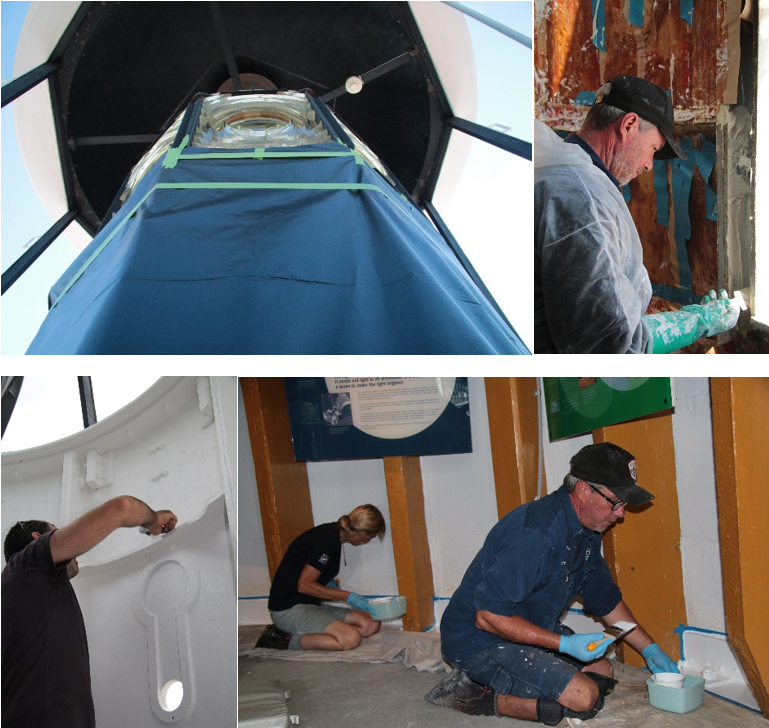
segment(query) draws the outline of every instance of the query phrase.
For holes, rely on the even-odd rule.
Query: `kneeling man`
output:
[[[601,554],[601,533],[625,515],[625,505],[642,505],[654,497],[638,485],[635,478],[635,459],[630,453],[608,442],[585,447],[572,458],[570,471],[558,491],[511,511],[494,526],[449,603],[440,625],[443,657],[458,669],[426,696],[428,701],[472,714],[508,716],[556,726],[564,717],[593,718],[601,708],[605,697],[616,685],[611,664],[604,656],[611,640],[588,647],[605,636],[601,633],[577,634],[559,621],[576,596],[583,600],[585,611],[598,616],[608,626],[620,620],[638,622],[624,602]],[[640,624],[624,640],[643,655],[651,672],[678,672],[676,665],[661,649]]]

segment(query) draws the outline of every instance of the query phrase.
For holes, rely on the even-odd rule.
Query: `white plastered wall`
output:
[[[433,569],[437,626],[448,601],[497,517],[485,390],[483,378],[469,378],[473,447],[472,454],[421,457],[427,531]],[[724,632],[723,589],[721,582],[709,389],[708,379],[675,379],[676,408],[673,418],[682,536],[681,547],[689,625]],[[315,523],[331,521],[360,503],[371,502],[380,507],[390,523],[382,461],[371,460],[307,464]],[[240,433],[241,565],[240,622],[259,623],[270,620],[266,608],[258,612],[253,604],[266,602],[269,586],[250,446],[246,434]],[[347,568],[343,564],[340,576],[343,584],[368,595],[396,593],[397,587],[390,535],[383,542],[347,550]],[[593,443],[592,434],[548,443],[546,426],[543,422],[545,474],[549,493],[557,489],[568,471],[570,458],[583,446]],[[577,629],[592,626],[592,620],[572,612],[566,621]],[[248,497],[254,497],[247,516],[242,509]]]
[[[156,509],[172,509],[179,519],[177,530],[163,537],[147,537],[135,529],[119,529],[80,559],[81,574],[72,582],[83,612],[88,638],[97,725],[161,725],[172,722],[195,728],[236,722],[235,547],[229,525],[236,503],[233,457],[236,433],[235,378],[165,377],[128,406],[88,429],[54,443],[2,456],[2,528],[4,534],[17,519],[40,518],[62,525],[117,495],[134,495]],[[180,679],[184,686],[184,699],[176,711],[166,711],[158,704],[158,691],[168,679]],[[87,470],[88,453],[98,454],[109,467],[96,474]]]

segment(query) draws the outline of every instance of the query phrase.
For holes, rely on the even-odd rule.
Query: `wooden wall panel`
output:
[[[498,514],[499,519],[523,503],[533,500],[537,492],[538,431],[537,398],[534,393],[537,387],[536,377],[485,377],[486,394],[491,446]],[[547,493],[543,471],[543,494]]]
[[[643,27],[632,25],[629,20],[629,2],[605,2],[605,25],[606,51],[601,51],[593,42],[592,3],[578,0],[539,0],[535,5],[535,67],[538,81],[535,87],[537,117],[554,127],[572,130],[579,128],[585,109],[573,105],[579,91],[593,91],[615,75],[626,74],[644,77],[671,92],[678,125],[686,126],[704,123],[714,125],[717,104],[736,101],[728,71],[729,55],[739,54],[734,34],[730,40],[730,22],[734,23],[732,8],[736,0],[717,0],[711,3],[695,3],[691,25],[682,19],[680,0],[660,0],[644,3]]]
[[[711,382],[714,445],[721,553],[727,633],[762,712],[769,718],[769,643],[766,620],[769,597],[769,569],[766,562],[766,435],[769,422],[769,378],[713,378]]]
[[[264,533],[269,572],[271,580],[288,546],[294,538],[314,526],[306,466],[305,462],[295,462],[294,458],[288,410],[283,378],[240,378],[245,407],[247,423],[256,473],[257,487]]]
[[[612,442],[635,455],[638,482],[655,496],[655,500],[643,506],[628,508],[624,519],[604,533],[604,555],[625,600],[637,619],[672,659],[680,659],[679,638],[673,631],[682,623],[687,623],[680,548],[680,530],[672,424],[671,415],[662,415],[594,430],[594,442]],[[623,655],[626,664],[644,668],[645,662],[635,650],[624,648]]]
[[[407,597],[407,611],[403,618],[403,629],[409,631],[425,631],[434,624],[434,589],[431,560],[425,518],[423,485],[419,457],[399,457],[384,457],[384,464],[394,552],[399,594]]]

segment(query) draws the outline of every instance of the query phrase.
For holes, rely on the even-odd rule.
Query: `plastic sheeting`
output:
[[[367,662],[371,663],[402,662],[406,668],[414,668],[418,671],[431,673],[448,672],[449,668],[443,660],[440,647],[440,633],[419,633],[390,630],[381,630],[376,634],[363,640],[360,646],[353,650],[345,651],[293,650],[277,650],[261,648],[255,648],[245,653],[248,657],[267,657],[285,660],[301,660],[331,662]]]
[[[185,149],[172,169],[158,163],[147,172],[128,201],[51,289],[52,307],[27,354],[523,354],[528,351],[477,288],[424,215],[345,146],[335,143],[304,146],[278,153]],[[307,152],[340,153],[344,156],[307,156]]]
[[[282,682],[276,680],[272,681],[266,680],[250,679],[250,673],[239,679],[238,701],[238,728],[288,728],[291,723]]]

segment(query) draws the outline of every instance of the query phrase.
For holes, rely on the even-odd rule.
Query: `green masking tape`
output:
[[[169,149],[165,156],[162,166],[167,169],[171,169],[175,167],[181,154],[182,150],[186,147],[189,142],[189,137],[187,134],[183,139],[179,147]]]
[[[373,184],[355,183],[256,183],[250,182],[234,183],[213,183],[207,182],[193,183],[158,183],[148,191],[97,248],[73,277],[50,308],[54,308],[63,297],[84,273],[103,250],[153,192],[159,189],[273,189],[296,190],[366,190],[378,192],[384,195],[387,199],[392,200],[382,189]],[[183,148],[184,143],[179,149]]]

